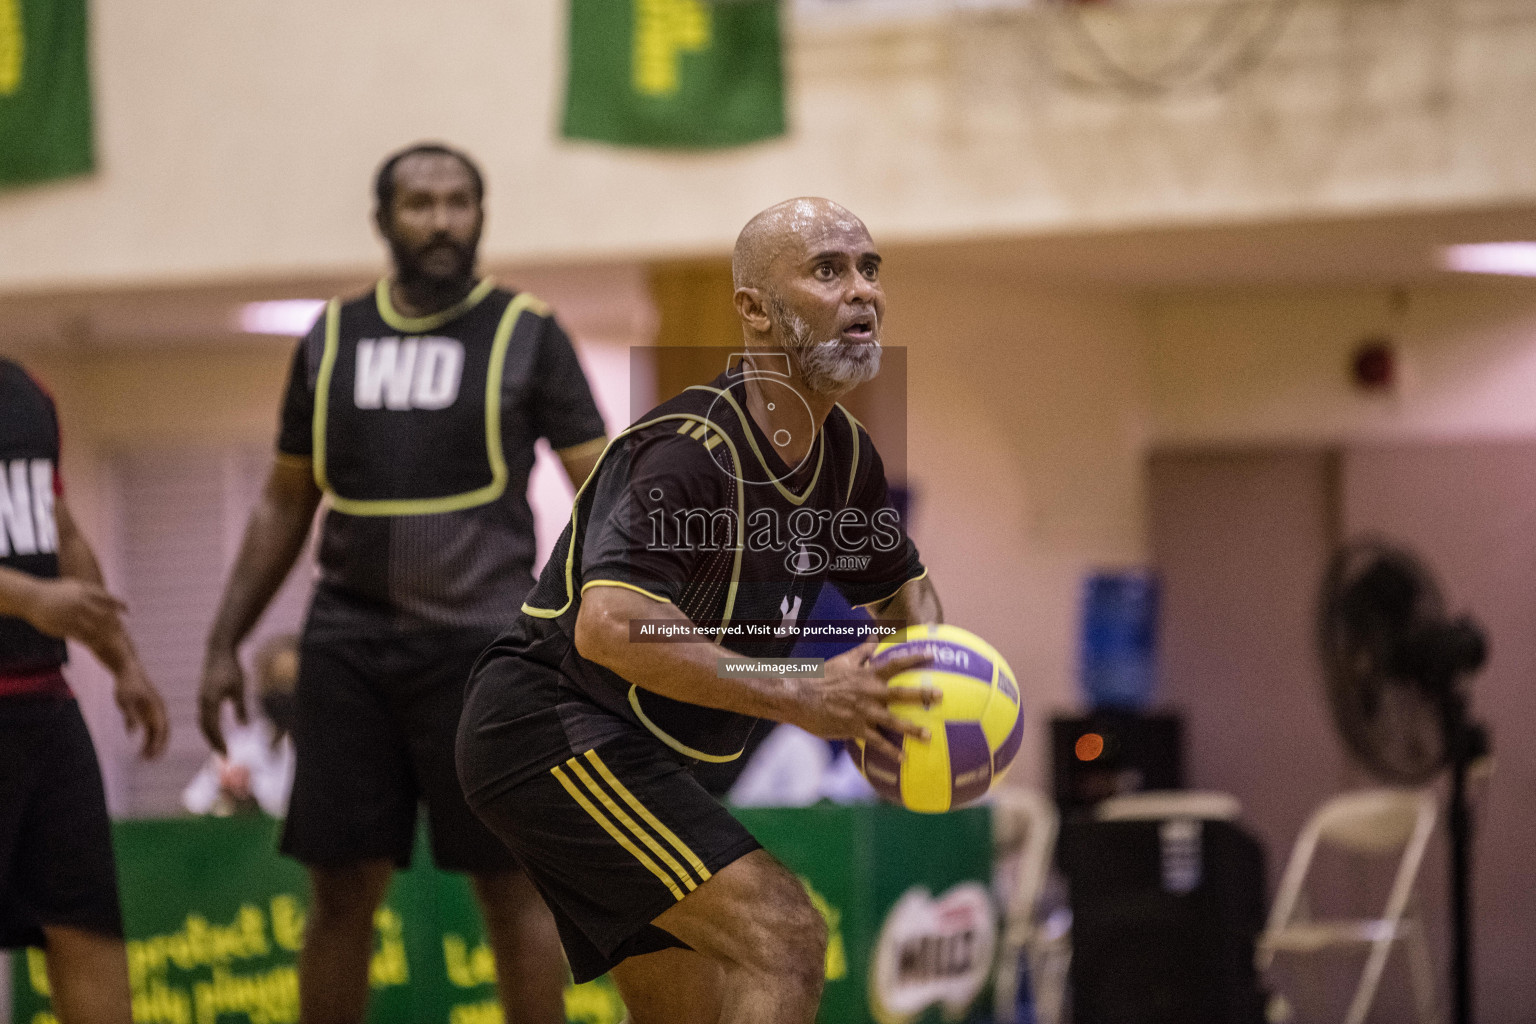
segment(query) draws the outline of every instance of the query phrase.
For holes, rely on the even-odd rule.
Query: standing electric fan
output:
[[[1423,786],[1449,766],[1452,780],[1448,815],[1451,875],[1452,986],[1455,1024],[1471,1024],[1470,847],[1472,824],[1466,789],[1468,766],[1490,752],[1486,729],[1469,719],[1466,680],[1484,664],[1488,644],[1481,628],[1470,617],[1449,618],[1438,586],[1421,561],[1402,549],[1379,540],[1358,540],[1342,546],[1334,555],[1322,586],[1318,627],[1319,650],[1334,720],[1348,750],[1371,772],[1388,783]]]

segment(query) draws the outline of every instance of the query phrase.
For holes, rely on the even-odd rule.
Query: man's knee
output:
[[[794,912],[786,917],[781,941],[778,945],[785,955],[783,972],[802,984],[813,984],[819,988],[824,978],[828,935],[826,923],[796,882],[799,898]]]
[[[743,910],[743,919],[762,932],[747,947],[756,953],[754,968],[783,977],[788,981],[803,982],[813,979],[819,985],[824,972],[827,932],[825,922],[810,900],[801,882],[785,868],[772,861],[772,870],[764,872],[756,905]]]
[[[797,878],[764,851],[756,851],[719,870],[709,881],[653,921],[726,970],[759,976],[777,985],[793,985],[798,988],[819,987],[823,974],[826,943],[826,926]]]

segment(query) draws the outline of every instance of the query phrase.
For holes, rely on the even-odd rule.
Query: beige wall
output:
[[[1156,442],[1167,445],[1523,437],[1536,435],[1536,284],[1507,280],[1454,282],[1395,291],[1385,288],[1251,289],[1163,296],[1145,303]],[[1402,387],[1389,394],[1365,394],[1352,386],[1348,370],[1353,351],[1363,336],[1381,331],[1399,340],[1403,372]]]
[[[1145,557],[1141,455],[1146,429],[1148,384],[1134,304],[1125,299],[1021,292],[1008,280],[941,265],[889,269],[885,283],[890,297],[888,340],[909,350],[908,463],[914,489],[913,532],[945,604],[946,619],[987,637],[1007,658],[1028,695],[1025,712],[1033,718],[1012,781],[1045,785],[1044,720],[1052,711],[1075,705],[1077,616],[1082,576],[1091,568],[1140,563]]]
[[[1028,711],[1041,717],[1074,701],[1076,612],[1080,575],[1091,567],[1139,562],[1144,557],[1140,457],[1147,428],[1147,377],[1135,308],[1129,300],[1019,293],[1003,277],[909,261],[889,274],[890,344],[909,347],[908,464],[915,493],[915,533],[940,588],[949,618],[996,643],[1034,696]],[[269,443],[290,348],[286,342],[258,342],[236,347],[27,355],[27,360],[56,392],[66,432],[66,472],[83,524],[102,550],[110,578],[113,540],[101,456],[114,448],[217,441]],[[1043,781],[1037,729],[1019,760],[1021,780]],[[119,731],[105,704],[92,726]],[[609,418],[627,416],[621,396],[612,396]],[[624,340],[611,333],[588,344],[608,348]],[[546,481],[544,494],[569,500]],[[649,323],[642,310],[630,322]],[[558,282],[541,290],[557,296]]]
[[[888,268],[889,343],[909,348],[908,465],[915,492],[914,532],[939,584],[949,618],[993,640],[1034,694],[1032,711],[1040,716],[1075,703],[1079,586],[1086,570],[1146,560],[1144,455],[1155,446],[1227,446],[1381,438],[1536,436],[1536,306],[1536,286],[1460,284],[1411,289],[1402,307],[1383,289],[1246,290],[1140,297],[1102,292],[1034,292],[1021,289],[1008,273],[911,252]],[[111,515],[98,457],[114,447],[219,441],[270,442],[289,347],[278,341],[195,349],[29,354],[28,360],[55,388],[64,417],[71,498],[112,569]],[[609,348],[649,340],[655,318],[631,274],[572,278],[582,288],[617,296],[584,331],[585,313],[574,308],[574,332],[590,346]],[[1343,366],[1358,335],[1391,326],[1402,337],[1412,380],[1397,398],[1362,397],[1348,389]],[[1041,750],[1021,754],[1019,778],[1043,783]],[[544,504],[566,495],[556,478],[543,483]],[[560,305],[561,283],[556,275],[538,285]],[[627,419],[623,394],[614,394],[607,415]]]
[[[491,178],[488,254],[495,262],[723,252],[748,214],[790,194],[827,193],[862,213],[884,241],[1098,229],[1135,224],[1240,222],[1252,219],[1530,201],[1536,136],[1526,101],[1536,87],[1536,10],[1522,0],[1406,0],[1377,4],[1305,0],[1261,71],[1218,96],[1208,91],[1155,102],[1071,90],[1058,79],[1084,66],[1054,7],[890,30],[802,28],[791,33],[791,137],[714,155],[628,152],[555,138],[564,64],[564,1],[319,4],[288,0],[249,5],[173,0],[100,0],[92,5],[100,170],[93,178],[0,194],[0,290],[343,273],[376,265],[365,184],[382,153],[425,135],[459,142],[484,160]],[[1137,66],[1155,65],[1211,16],[1203,3],[1134,5],[1089,16],[1109,47]]]

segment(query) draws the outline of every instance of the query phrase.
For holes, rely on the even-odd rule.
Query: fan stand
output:
[[[1472,1024],[1473,1012],[1471,903],[1471,844],[1473,829],[1471,806],[1467,794],[1467,774],[1472,763],[1489,753],[1490,747],[1487,731],[1481,724],[1470,721],[1467,712],[1467,700],[1459,687],[1453,685],[1445,688],[1444,722],[1452,772],[1448,819],[1450,862],[1453,1024]]]

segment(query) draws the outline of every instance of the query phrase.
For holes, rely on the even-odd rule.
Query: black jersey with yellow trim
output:
[[[722,656],[778,657],[788,655],[823,585],[832,584],[855,606],[882,601],[925,572],[889,495],[882,462],[866,430],[840,406],[834,407],[800,466],[788,467],[747,411],[744,376],[732,369],[707,385],[695,386],[651,411],[611,442],[575,500],[571,517],[517,622],[498,644],[499,649],[557,669],[596,703],[643,726],[679,754],[703,761],[728,761],[740,755],[755,718],[681,702],[641,688],[576,653],[573,633],[584,593],[596,586],[620,586],[674,606],[721,647]],[[637,622],[632,637],[666,642]]]
[[[57,414],[52,399],[19,364],[0,356],[0,565],[37,577],[52,579],[60,575],[54,500],[56,496],[60,438]],[[19,617],[0,616],[0,674],[18,674],[48,670],[64,664],[68,656],[64,640],[44,634]]]

